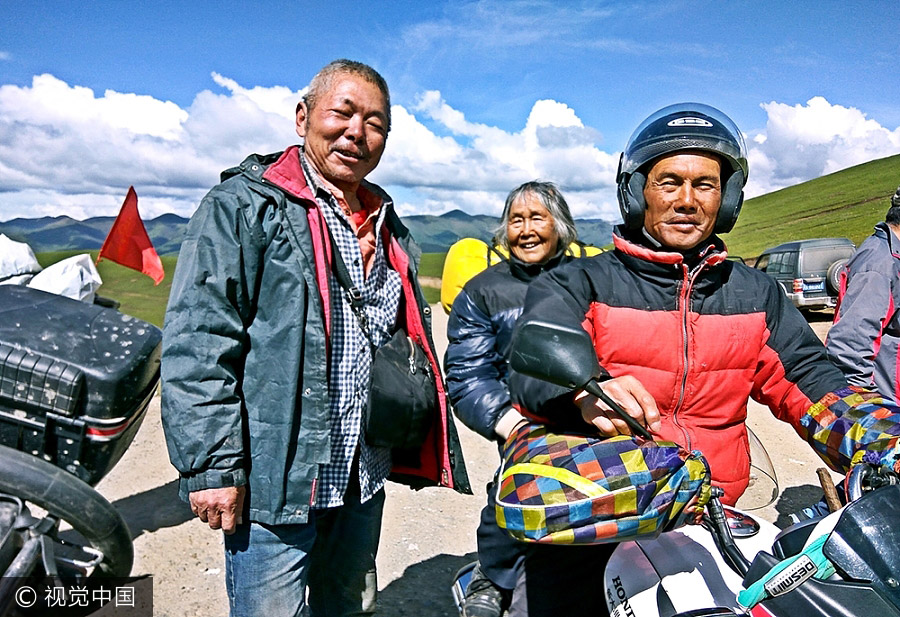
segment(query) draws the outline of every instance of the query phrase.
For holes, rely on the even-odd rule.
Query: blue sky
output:
[[[293,142],[293,105],[315,72],[334,57],[350,57],[378,68],[390,84],[395,122],[382,164],[371,177],[393,193],[401,214],[444,212],[454,208],[496,215],[509,188],[536,177],[558,181],[579,216],[618,217],[613,186],[617,158],[631,131],[653,110],[668,104],[692,99],[717,106],[731,116],[746,134],[752,155],[748,195],[760,194],[865,161],[900,152],[900,8],[895,1],[846,2],[344,2],[2,2],[4,27],[0,31],[0,219],[66,214],[78,218],[115,213],[129,185],[136,186],[144,219],[173,211],[187,217],[221,171],[253,151],[276,151]]]

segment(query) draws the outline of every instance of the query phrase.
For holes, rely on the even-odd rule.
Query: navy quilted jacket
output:
[[[511,406],[507,382],[507,360],[515,322],[522,312],[528,284],[542,272],[573,259],[561,253],[544,264],[527,264],[514,258],[492,266],[471,279],[460,292],[453,303],[448,323],[448,344],[444,365],[449,395],[457,416],[465,425],[488,439],[498,440],[494,429],[497,421]]]

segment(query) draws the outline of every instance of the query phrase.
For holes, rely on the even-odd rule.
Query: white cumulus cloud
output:
[[[761,105],[768,117],[765,130],[754,136],[750,143],[750,180],[746,191],[749,196],[759,195],[856,165],[900,152],[900,127],[891,130],[882,126],[859,109],[830,103],[822,96],[810,98],[805,104],[790,105],[773,101]]]
[[[219,171],[238,163],[250,152],[275,152],[298,140],[294,131],[294,108],[302,93],[283,86],[246,87],[225,76],[212,73],[215,88],[199,92],[187,107],[141,94],[106,91],[101,94],[47,74],[35,76],[29,86],[0,85],[0,220],[65,214],[78,218],[115,214],[129,185],[135,185],[145,219],[169,212],[190,216],[203,194],[218,180]],[[498,215],[508,191],[523,182],[539,178],[560,184],[576,216],[618,220],[614,183],[619,152],[600,149],[600,132],[584,124],[577,111],[561,101],[538,99],[517,129],[507,130],[472,120],[437,91],[423,91],[410,105],[396,104],[392,107],[393,126],[381,164],[371,176],[395,195],[400,214],[438,214],[454,209]],[[833,104],[819,96],[795,105],[773,101],[761,105],[768,117],[765,127],[748,135],[750,166],[749,197],[874,159],[900,152],[900,128],[886,128],[857,108]]]
[[[0,85],[0,219],[66,214],[78,218],[115,214],[130,184],[136,187],[144,217],[172,211],[189,216],[205,191],[217,181],[220,170],[240,162],[247,153],[277,151],[296,139],[293,129],[293,108],[301,94],[283,87],[244,89],[232,81],[216,75],[212,77],[227,93],[200,92],[186,110],[169,101],[161,101],[149,96],[108,90],[98,96],[89,88],[70,85],[50,74],[35,76],[30,86]],[[285,102],[284,110],[278,109],[278,101]]]
[[[598,131],[584,126],[574,110],[563,103],[551,100],[536,100],[520,131],[511,132],[468,120],[463,112],[452,107],[438,91],[427,91],[419,96],[411,111],[420,115],[421,120],[402,108],[393,108],[395,123],[382,166],[373,175],[373,179],[388,185],[399,185],[414,192],[417,200],[399,201],[400,214],[439,213],[460,208],[471,213],[499,214],[507,192],[523,182],[536,179],[551,180],[561,185],[577,217],[615,218],[616,208],[613,187],[618,154],[603,152],[594,145],[600,138]],[[424,124],[429,120],[434,130]]]

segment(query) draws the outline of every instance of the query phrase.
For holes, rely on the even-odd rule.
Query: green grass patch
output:
[[[161,327],[175,269],[176,256],[161,257],[166,277],[157,287],[148,276],[105,259],[96,266],[103,282],[97,294],[120,302],[120,311]],[[42,253],[35,255],[43,268],[69,257],[85,253],[85,251],[61,251]],[[96,260],[98,251],[87,251],[91,256],[92,260]]]
[[[424,295],[428,304],[432,305],[436,304],[440,302],[440,289],[435,287],[423,285],[422,287]]]
[[[447,253],[423,253],[420,261],[419,274],[422,276],[441,278],[443,270],[444,263]]]

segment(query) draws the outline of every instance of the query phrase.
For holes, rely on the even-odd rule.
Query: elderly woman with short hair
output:
[[[514,325],[522,311],[528,284],[540,274],[570,260],[565,250],[577,237],[575,226],[567,203],[557,187],[551,182],[526,182],[509,193],[494,239],[495,244],[508,251],[510,258],[487,269],[468,281],[453,303],[448,323],[448,346],[444,364],[449,393],[457,415],[464,424],[486,438],[502,444],[514,427],[525,419],[512,407],[507,384],[507,362]],[[492,485],[488,485],[488,502],[483,510],[477,534],[479,562],[468,588],[463,610],[466,617],[499,617],[506,608],[516,581],[517,569],[529,547],[514,540],[496,525]]]

